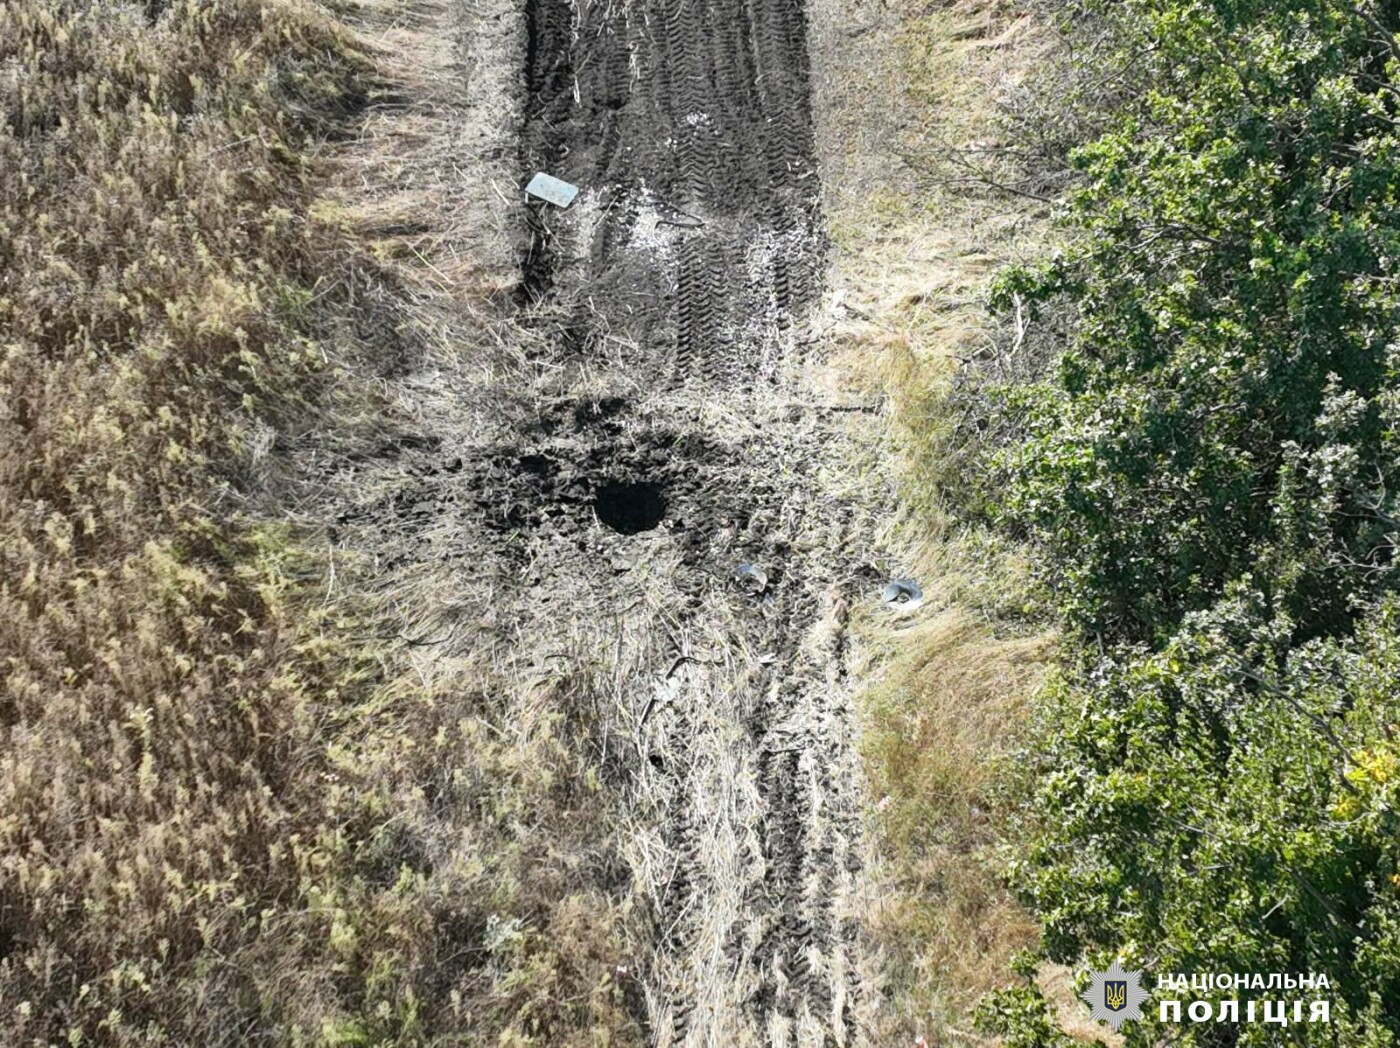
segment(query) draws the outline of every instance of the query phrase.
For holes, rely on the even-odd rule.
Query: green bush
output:
[[[1133,0],[1068,7],[1111,22],[1116,61],[1148,88],[1121,94],[1105,132],[1071,154],[1080,179],[1067,204],[1073,244],[1061,257],[1003,274],[992,293],[997,308],[1072,310],[1072,330],[1050,379],[999,391],[1003,414],[1016,418],[1020,435],[988,460],[995,514],[1039,549],[1043,581],[1072,638],[1060,675],[1043,693],[1012,880],[1043,922],[1045,954],[1063,962],[1120,956],[1158,972],[1319,972],[1333,980],[1333,1025],[1289,1030],[1296,1043],[1388,1044],[1400,1028],[1400,827],[1395,816],[1400,622],[1393,597],[1400,472],[1400,76],[1400,4],[1319,1]],[[1184,1043],[1266,1043],[1278,1030],[1184,1026]],[[1130,1044],[1156,1043],[1152,1021],[1131,1028]]]
[[[1355,593],[1373,591],[1389,572],[1387,479],[1396,459],[1395,269],[1400,248],[1390,55],[1346,4],[1317,3],[1230,4],[1134,3],[1121,16],[1132,19],[1156,88],[1126,102],[1115,129],[1073,154],[1084,179],[1069,205],[1081,236],[1069,255],[1040,270],[1006,273],[996,290],[998,304],[1019,296],[1031,305],[1065,294],[1078,306],[1078,325],[1054,382],[1019,392],[1033,432],[1004,462],[1016,482],[1004,513],[1031,529],[1049,553],[1056,595],[1075,627],[1108,637],[1161,642],[1189,611],[1209,608],[1233,580],[1251,573],[1275,611],[1292,616],[1297,637],[1345,633],[1356,619]]]

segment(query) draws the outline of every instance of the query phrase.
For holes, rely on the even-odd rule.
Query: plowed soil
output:
[[[502,295],[509,328],[498,346],[450,371],[418,372],[403,382],[418,425],[342,476],[341,544],[373,552],[406,593],[444,594],[433,611],[412,615],[443,653],[487,652],[501,677],[566,694],[574,679],[595,723],[577,742],[598,749],[618,830],[579,875],[604,880],[638,917],[637,965],[627,973],[640,1022],[655,1045],[862,1045],[870,1003],[857,931],[862,862],[858,768],[854,747],[847,623],[852,606],[879,593],[867,506],[840,493],[868,407],[818,379],[824,246],[808,81],[807,29],[801,0],[528,0],[523,13],[506,2],[478,5],[470,48],[518,63],[520,91],[503,117],[463,134],[463,149],[493,162],[519,277]],[[570,209],[526,199],[519,187],[542,170],[582,187]],[[500,107],[500,72],[473,68]],[[734,578],[740,563],[757,565],[759,574]]]

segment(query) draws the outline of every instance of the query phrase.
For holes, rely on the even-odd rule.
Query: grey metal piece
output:
[[[526,193],[565,209],[570,206],[579,193],[579,187],[542,172],[535,174],[525,188]]]
[[[668,201],[662,201],[658,200],[658,204],[665,209],[667,213],[657,219],[657,223],[684,228],[700,228],[706,225],[704,220],[681,209]]]
[[[914,579],[895,579],[888,583],[883,590],[882,601],[886,606],[903,607],[915,607],[922,603],[924,595],[922,589]]]
[[[657,225],[667,225],[682,228],[702,228],[706,223],[700,218],[677,211],[676,217],[663,217],[657,219]]]
[[[762,568],[752,563],[745,562],[739,564],[732,573],[731,579],[738,588],[752,595],[761,595],[768,587],[768,576]]]

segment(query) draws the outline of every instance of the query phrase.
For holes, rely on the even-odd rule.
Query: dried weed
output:
[[[901,570],[921,579],[927,600],[912,616],[867,615],[860,625],[865,654],[875,668],[861,708],[862,749],[872,798],[880,894],[873,901],[867,931],[884,958],[886,1006],[878,1033],[891,1043],[980,1044],[970,1012],[980,994],[1010,980],[1009,959],[1034,935],[1034,926],[1001,886],[996,848],[996,771],[1014,747],[1027,702],[1050,654],[1051,641],[1039,634],[1024,559],[1004,538],[949,505],[960,464],[950,453],[952,417],[947,401],[957,371],[993,350],[997,334],[984,311],[982,290],[998,266],[1043,244],[1050,233],[1044,185],[1025,183],[1017,151],[1001,140],[1000,110],[1020,97],[1020,85],[1055,46],[1024,3],[965,0],[943,5],[817,4],[817,112],[823,115],[828,211],[837,250],[834,335],[852,380],[886,397],[886,425],[873,440],[868,481],[896,491],[899,511],[887,532]]]

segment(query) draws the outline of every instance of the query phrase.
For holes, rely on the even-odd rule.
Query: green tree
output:
[[[1068,304],[1075,321],[1053,376],[1003,394],[1025,428],[989,461],[997,513],[1038,547],[1044,580],[1070,637],[1065,665],[1041,696],[1012,880],[1043,922],[1045,954],[1063,962],[1119,956],[1157,972],[1317,972],[1333,980],[1333,1024],[1289,1029],[1291,1043],[1384,1045],[1400,1032],[1400,824],[1397,819],[1400,628],[1393,569],[1400,467],[1400,56],[1400,4],[1319,0],[1130,0],[1121,4],[1073,3],[1068,10],[1110,21],[1120,60],[1147,89],[1123,93],[1104,133],[1071,156],[1081,178],[1067,205],[1074,245],[1060,258],[1002,275],[992,297],[998,308]],[[1268,1044],[1279,1027],[1179,1027],[1188,1044]],[[1129,1033],[1130,1044],[1157,1043],[1155,1020]],[[991,1025],[1018,1031],[1009,1005]]]

